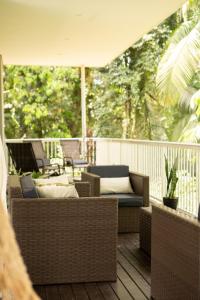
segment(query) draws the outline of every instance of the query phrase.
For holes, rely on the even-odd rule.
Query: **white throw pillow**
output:
[[[67,175],[65,174],[62,175],[48,178],[43,179],[45,178],[34,179],[34,182],[36,186],[41,186],[52,185],[56,185],[60,186],[63,185],[67,185],[69,184],[69,180]]]
[[[42,198],[70,198],[68,197],[74,198],[78,198],[79,196],[76,189],[74,185],[56,186],[58,185],[48,185],[44,186],[36,186],[37,191],[41,199]]]
[[[130,183],[129,177],[116,177],[114,178],[100,178],[100,193],[103,194],[122,193],[133,193],[133,190]]]

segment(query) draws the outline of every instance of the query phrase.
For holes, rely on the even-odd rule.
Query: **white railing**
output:
[[[100,139],[96,141],[96,164],[124,164],[129,165],[130,170],[148,175],[150,179],[150,193],[151,197],[160,200],[165,194],[166,190],[165,167],[164,155],[166,155],[171,166],[178,155],[178,175],[179,179],[177,189],[177,195],[179,198],[179,207],[184,210],[195,215],[197,215],[200,198],[200,145],[196,144],[190,144],[176,143],[133,140],[111,139]]]
[[[197,215],[200,198],[200,145],[196,144],[171,143],[167,142],[159,142],[143,140],[132,140],[97,138],[92,139],[94,146],[92,156],[97,165],[116,164],[124,164],[129,165],[130,170],[148,175],[150,179],[150,194],[152,198],[159,200],[165,195],[166,182],[165,175],[165,170],[164,155],[166,155],[169,161],[169,165],[173,163],[174,159],[178,156],[178,175],[179,179],[177,189],[177,195],[179,198],[179,207],[184,210],[195,215]],[[48,157],[62,157],[62,152],[60,146],[60,139],[42,139],[47,153]]]

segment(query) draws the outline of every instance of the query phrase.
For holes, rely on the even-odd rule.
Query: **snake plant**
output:
[[[165,155],[165,170],[167,182],[167,188],[166,197],[172,199],[173,199],[177,196],[175,196],[176,188],[178,180],[177,173],[178,158],[177,156],[174,162],[172,167],[170,168],[169,169],[169,165],[167,157]]]

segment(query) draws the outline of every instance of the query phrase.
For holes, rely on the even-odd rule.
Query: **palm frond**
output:
[[[183,129],[178,140],[180,142],[186,142],[199,143],[200,141],[200,125],[198,119],[198,117],[194,114],[192,114],[189,119],[188,123]]]
[[[176,31],[171,40],[170,45],[164,55],[158,67],[157,78],[156,78],[158,90],[161,97],[164,99],[166,103],[171,104],[175,103],[178,101],[190,82],[193,75],[197,68],[199,64],[200,56],[200,21],[194,26],[192,22],[186,22]]]
[[[195,108],[194,102],[193,98],[194,96],[198,91],[194,88],[189,86],[188,88],[184,90],[184,91],[180,97],[179,102],[181,107],[187,110],[189,111],[187,112],[194,112]]]

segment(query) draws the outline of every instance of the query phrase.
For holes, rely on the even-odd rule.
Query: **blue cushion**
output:
[[[121,207],[142,207],[143,205],[143,197],[135,194],[104,194],[100,196],[102,197],[117,198],[118,200],[118,206]]]
[[[88,165],[88,162],[83,160],[73,160],[73,164],[76,165]]]
[[[129,167],[125,165],[103,165],[99,166],[89,166],[87,169],[88,172],[91,173],[95,174],[103,178],[120,177],[128,177],[129,175]]]
[[[27,175],[20,177],[20,180],[22,192],[24,198],[39,198],[32,178],[30,173],[30,175]]]

